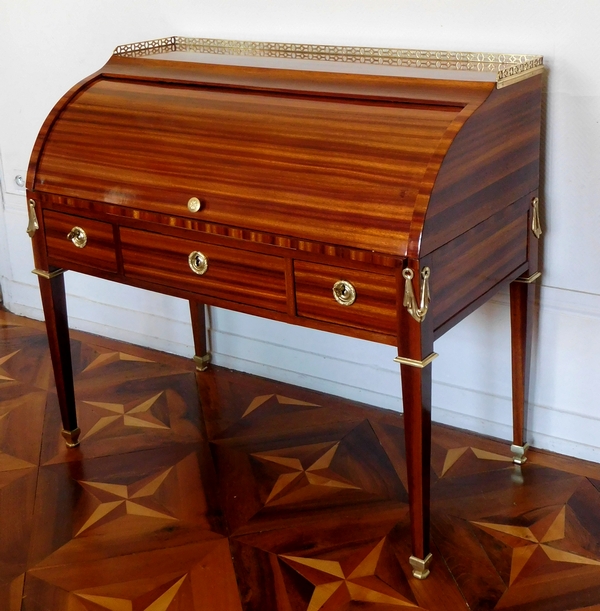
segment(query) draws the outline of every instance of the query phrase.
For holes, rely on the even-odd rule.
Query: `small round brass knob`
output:
[[[67,239],[71,240],[74,245],[79,248],[84,248],[87,243],[87,236],[85,232],[81,227],[76,226],[71,229],[67,236]]]
[[[336,301],[340,304],[346,306],[351,306],[355,302],[356,298],[356,291],[354,286],[349,282],[345,280],[340,280],[335,283],[333,287],[333,295]]]
[[[193,272],[199,275],[205,274],[208,269],[208,260],[205,255],[198,251],[194,251],[188,256],[188,261],[189,265]]]
[[[194,213],[199,211],[201,208],[202,204],[200,200],[196,197],[193,197],[188,200],[187,206],[189,211]]]

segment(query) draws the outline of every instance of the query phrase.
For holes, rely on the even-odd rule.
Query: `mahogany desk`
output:
[[[414,575],[424,579],[429,573],[429,497],[431,366],[434,340],[509,283],[511,307],[515,462],[525,462],[524,411],[527,394],[533,282],[538,276],[539,213],[538,208],[542,57],[238,42],[174,37],[119,47],[105,66],[69,91],[49,114],[34,147],[27,180],[29,223],[67,445],[76,446],[78,438],[63,271],[72,270],[190,300],[198,369],[208,367],[204,305],[213,305],[291,323],[397,346],[402,379]]]

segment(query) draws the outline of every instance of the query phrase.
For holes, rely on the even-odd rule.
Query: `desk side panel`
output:
[[[529,230],[529,202],[532,194],[529,194],[479,224],[431,254],[431,310],[434,319],[433,326],[436,338],[456,324],[482,303],[483,296],[491,297],[494,291],[521,274],[527,268],[527,241]]]
[[[539,178],[541,116],[542,74],[505,88],[494,90],[489,97],[466,122],[454,140],[442,164],[434,185],[427,210],[421,246],[421,256],[427,255],[526,195],[538,189]]]

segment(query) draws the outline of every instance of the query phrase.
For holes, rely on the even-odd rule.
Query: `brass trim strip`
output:
[[[290,43],[228,40],[223,39],[179,37],[174,36],[166,38],[144,41],[117,46],[113,54],[118,56],[137,57],[173,52],[190,52],[220,55],[267,57],[285,58],[289,59],[384,65],[437,70],[486,72],[496,74],[497,87],[503,87],[540,73],[543,69],[543,57],[538,55],[514,54],[502,54],[483,52],[460,52],[437,50],[427,50]]]
[[[409,562],[413,570],[412,572],[414,577],[421,580],[425,579],[429,576],[430,572],[429,567],[431,563],[433,554],[429,553],[424,560],[411,555],[409,559]]]
[[[510,68],[504,69],[498,73],[497,84],[497,89],[503,88],[512,85],[529,78],[544,73],[543,59],[541,56],[539,59],[533,60],[524,64],[518,64]]]
[[[511,452],[513,455],[513,463],[519,465],[524,464],[527,460],[526,454],[530,446],[527,442],[522,446],[511,444]]]
[[[49,272],[44,270],[34,269],[33,268],[32,273],[43,278],[47,279],[51,279],[65,273],[67,270],[63,269],[59,269]]]
[[[542,276],[540,275],[542,275],[540,271],[534,273],[528,277],[520,277],[514,280],[514,282],[516,282],[530,284],[534,282]]]
[[[433,360],[439,356],[439,354],[433,352],[423,360],[416,360],[405,357],[398,356],[394,358],[394,361],[403,365],[406,365],[422,369],[429,365]]]
[[[209,365],[211,361],[211,355],[212,354],[208,353],[201,357],[196,355],[192,357],[194,362],[195,362],[197,370],[202,372],[207,370]]]

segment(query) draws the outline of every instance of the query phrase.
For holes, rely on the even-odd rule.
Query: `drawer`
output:
[[[76,269],[82,267],[116,273],[118,269],[113,228],[112,224],[77,216],[50,211],[44,211],[44,223],[49,264],[57,266]]]
[[[124,273],[128,278],[145,280],[153,283],[191,291],[226,300],[283,312],[286,310],[285,263],[283,258],[190,240],[181,239],[128,228],[120,228]],[[206,261],[206,270],[200,274],[193,271],[189,256],[195,252],[201,253]]]
[[[397,336],[396,282],[395,276],[300,261],[295,261],[294,270],[297,312],[299,316]],[[355,292],[355,298],[351,305],[345,305],[335,300],[333,286],[340,281],[345,281],[351,284]],[[351,289],[341,296],[342,301],[350,297]]]

